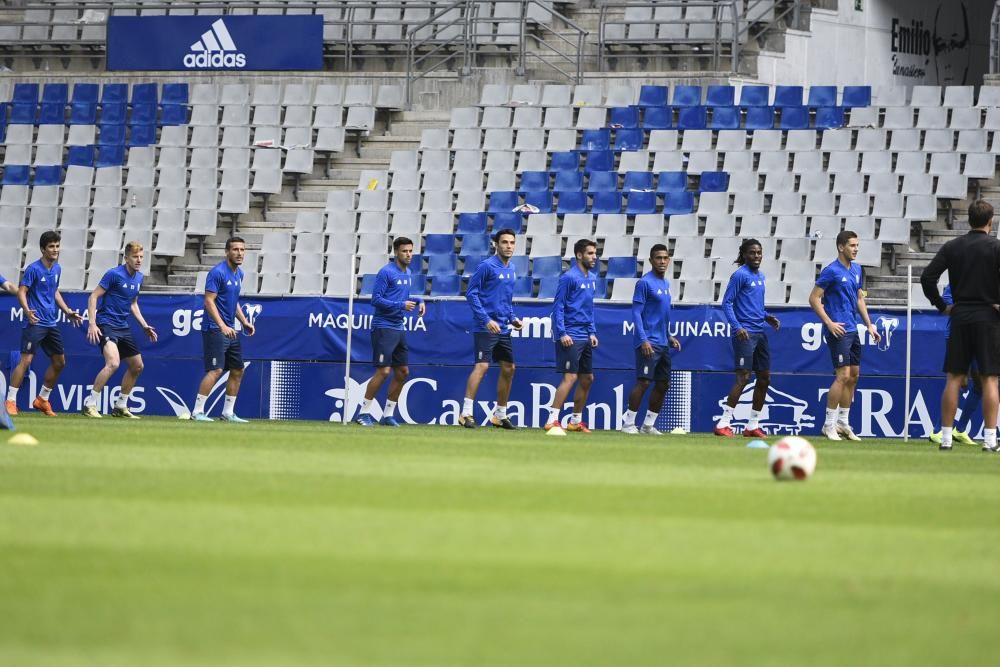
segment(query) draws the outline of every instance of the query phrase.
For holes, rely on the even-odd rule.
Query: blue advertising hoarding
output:
[[[107,36],[107,68],[112,71],[137,70],[195,71],[212,70],[243,71],[322,70],[323,66],[323,17],[318,15],[271,16],[112,16],[108,19]]]
[[[257,327],[258,335],[242,338],[247,368],[238,406],[240,414],[253,418],[338,420],[356,414],[369,374],[371,305],[358,300],[353,319],[348,318],[346,301],[333,299],[245,297],[241,306]],[[426,316],[407,320],[412,375],[400,400],[399,415],[411,423],[455,424],[472,358],[471,315],[464,301],[429,302]],[[721,412],[720,402],[732,383],[731,333],[719,306],[680,306],[675,308],[671,331],[681,340],[684,350],[674,355],[673,387],[659,419],[662,427],[709,431]],[[189,411],[202,372],[201,329],[205,317],[200,297],[192,295],[147,295],[139,300],[145,317],[160,332],[160,341],[153,346],[136,330],[147,368],[138,383],[136,413],[174,415]],[[774,373],[763,421],[769,433],[817,433],[822,422],[823,398],[832,378],[830,359],[816,316],[808,309],[778,310],[782,330],[770,333]],[[903,420],[903,370],[905,366],[905,314],[872,310],[871,315],[884,339],[877,345],[863,335],[862,376],[852,417],[859,435],[900,436]],[[513,342],[517,366],[510,415],[518,426],[540,426],[560,376],[555,372],[549,303],[518,303],[515,309],[526,325]],[[634,381],[631,314],[628,305],[600,304],[595,309],[601,343],[595,357],[596,379],[587,418],[595,428],[619,428],[625,398]],[[912,319],[914,391],[909,408],[913,434],[920,436],[938,420],[945,319],[933,312],[917,312]],[[85,341],[85,328],[75,329],[65,323],[63,332],[69,364],[54,395],[56,410],[76,411],[102,363],[96,349]],[[13,297],[0,297],[0,346],[7,376],[16,356],[24,316]],[[495,399],[495,368],[482,384],[475,416],[485,422]],[[40,354],[18,400],[25,408],[30,404],[47,360]],[[347,327],[352,326],[352,363],[350,391],[344,389]],[[738,406],[734,425],[739,428],[749,411],[751,385]],[[65,294],[69,306],[84,312],[87,294]],[[210,407],[221,398],[222,382],[209,401]],[[111,401],[117,387],[109,387],[104,400]]]

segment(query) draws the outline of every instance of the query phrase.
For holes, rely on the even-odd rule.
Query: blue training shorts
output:
[[[204,365],[206,372],[220,369],[231,370],[243,368],[242,351],[240,337],[226,338],[219,329],[206,329],[202,331],[204,355]]]
[[[56,326],[49,327],[30,324],[22,330],[21,352],[25,354],[34,354],[38,348],[42,349],[48,357],[63,355],[64,349],[60,331]]]
[[[635,356],[637,379],[652,380],[657,383],[669,382],[672,362],[668,345],[653,345],[653,356],[647,357],[643,354],[641,346],[635,349]]]
[[[845,335],[840,337],[834,337],[828,330],[824,330],[824,340],[830,350],[832,363],[835,369],[845,366],[859,366],[861,359],[861,345],[859,336],[856,328],[849,328]]]
[[[556,371],[562,373],[578,373],[589,374],[593,372],[592,353],[592,346],[589,338],[585,340],[574,340],[572,346],[567,347],[562,344],[560,340],[555,340]]]
[[[400,367],[408,365],[408,348],[405,338],[405,332],[397,329],[377,328],[372,331],[373,366],[378,367]]]
[[[140,351],[129,329],[125,329],[115,328],[108,325],[98,325],[101,333],[101,337],[98,343],[99,349],[103,350],[104,346],[109,342],[116,344],[118,349],[120,358],[126,359],[139,355]]]
[[[505,362],[514,363],[511,335],[509,332],[496,334],[488,332],[474,332],[474,339],[475,346],[474,363]]]
[[[765,332],[749,333],[749,340],[739,340],[733,335],[733,341],[735,368],[739,370],[770,371],[770,356],[768,339]]]

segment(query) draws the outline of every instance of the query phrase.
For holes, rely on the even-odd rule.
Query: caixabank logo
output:
[[[183,62],[185,68],[192,69],[245,68],[247,63],[245,54],[240,52],[222,18],[212,22],[210,29],[204,32],[199,40],[192,44],[189,53],[184,57]]]

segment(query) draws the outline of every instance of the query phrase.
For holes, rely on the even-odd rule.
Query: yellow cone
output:
[[[34,437],[27,433],[18,433],[8,439],[7,444],[23,446],[35,446],[39,444],[39,441]]]
[[[557,425],[546,431],[546,436],[565,436],[567,435],[565,431],[562,427]]]

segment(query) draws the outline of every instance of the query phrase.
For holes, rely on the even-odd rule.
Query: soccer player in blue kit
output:
[[[0,292],[5,292],[11,295],[16,295],[17,289],[0,273]],[[14,430],[14,426],[7,413],[5,405],[3,410],[0,414],[0,429],[10,430]]]
[[[865,301],[863,268],[855,262],[859,248],[858,235],[852,231],[846,230],[839,233],[836,239],[838,257],[822,270],[809,297],[810,305],[824,324],[824,339],[830,350],[835,376],[827,397],[826,418],[821,432],[830,440],[861,440],[849,426],[849,412],[860,374],[861,344],[857,328],[859,314],[873,342],[877,343],[881,338],[869,317]]]
[[[125,360],[127,370],[122,381],[120,394],[111,413],[112,417],[139,419],[128,410],[128,400],[139,376],[143,369],[142,357],[129,329],[128,317],[130,312],[151,342],[157,342],[157,332],[144,319],[138,306],[138,297],[144,277],[140,270],[144,256],[144,249],[139,241],[131,241],[125,245],[124,263],[107,271],[88,299],[89,325],[87,335],[88,340],[99,347],[105,359],[105,365],[95,379],[89,396],[85,398],[82,415],[92,418],[102,418],[97,406],[104,387],[120,366],[121,359]]]
[[[466,297],[474,318],[475,364],[468,378],[459,424],[466,428],[474,428],[478,426],[473,415],[475,397],[479,386],[489,367],[491,360],[500,363],[500,375],[497,385],[497,403],[492,419],[492,426],[509,430],[515,428],[506,413],[515,365],[511,337],[511,329],[520,330],[523,325],[513,312],[513,293],[516,276],[514,268],[508,264],[515,251],[516,233],[510,228],[497,231],[493,238],[497,253],[481,263],[469,281]]]
[[[781,327],[779,320],[765,311],[765,275],[759,270],[763,257],[762,245],[755,239],[745,239],[741,244],[736,262],[740,266],[731,276],[723,298],[723,308],[731,328],[736,370],[736,379],[727,397],[722,416],[713,432],[716,436],[734,437],[730,424],[738,401],[752,374],[756,374],[750,417],[743,431],[745,437],[763,438],[767,435],[759,426],[760,413],[763,408],[770,379],[770,356],[765,324],[777,330]]]
[[[556,370],[563,373],[563,378],[556,390],[549,411],[549,417],[544,427],[546,431],[560,425],[559,414],[574,385],[578,385],[573,402],[573,410],[565,430],[590,434],[588,426],[581,418],[594,377],[592,359],[593,349],[599,345],[594,319],[593,304],[598,276],[593,271],[597,261],[596,242],[581,238],[574,245],[575,263],[560,276],[553,304],[552,322],[556,353]]]
[[[392,370],[393,374],[381,423],[386,426],[399,427],[394,411],[402,388],[409,374],[408,361],[408,351],[403,324],[405,314],[416,310],[420,317],[424,316],[426,309],[422,299],[410,296],[411,280],[410,265],[413,253],[413,241],[405,237],[398,237],[393,241],[394,259],[378,271],[372,294],[372,301],[375,311],[372,328],[373,363],[376,369],[367,386],[361,410],[356,422],[364,426],[376,425],[376,421],[371,412],[377,393]]]
[[[676,337],[669,335],[669,328],[672,306],[669,280],[665,275],[671,259],[665,244],[654,244],[649,251],[651,268],[635,285],[632,304],[632,311],[637,379],[629,395],[628,407],[623,416],[622,432],[628,434],[662,435],[654,426],[668,390],[672,364],[670,354],[670,348],[680,351],[682,346]],[[646,414],[641,431],[634,423],[643,398],[652,381],[653,385]]]
[[[212,269],[207,276],[204,296],[205,316],[202,332],[206,375],[201,381],[191,420],[205,422],[213,421],[205,412],[208,395],[226,368],[229,374],[221,420],[236,423],[243,423],[247,421],[235,415],[234,408],[243,375],[242,347],[234,323],[239,321],[248,336],[254,335],[255,329],[238,306],[244,274],[241,268],[245,255],[245,240],[235,236],[228,239],[225,246],[226,258]]]
[[[49,416],[56,416],[48,399],[66,365],[62,339],[58,327],[58,312],[62,312],[74,326],[79,326],[84,318],[67,306],[58,288],[62,270],[57,261],[61,250],[61,237],[56,231],[46,231],[40,235],[39,242],[42,257],[26,268],[20,282],[17,295],[26,318],[21,341],[21,360],[12,372],[5,406],[8,413],[13,416],[17,416],[16,396],[33,359],[36,350],[40,347],[50,359],[50,364],[44,375],[39,394],[32,404],[33,408]]]

